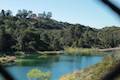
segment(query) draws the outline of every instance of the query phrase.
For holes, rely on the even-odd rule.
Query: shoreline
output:
[[[108,48],[102,49],[98,49],[98,51],[102,52],[113,51],[120,50],[120,47],[116,47],[114,48]]]
[[[15,64],[15,60],[17,59],[16,56],[2,56],[4,57],[0,57],[0,64],[3,64],[1,65],[6,66],[10,65]]]
[[[82,52],[82,51],[86,51],[87,50],[87,51],[91,51],[92,49],[93,51],[97,51],[97,52],[109,52],[109,51],[119,51],[120,50],[120,47],[115,47],[115,48],[104,48],[104,49],[99,49],[99,48],[72,48],[72,47],[65,48],[64,50],[58,50],[58,51],[33,51],[34,52],[14,51],[14,52],[0,52],[1,54],[0,56],[4,56],[4,55],[6,56],[11,54],[2,54],[2,53],[15,53],[14,55],[21,54],[22,55],[22,54],[29,54],[30,53],[31,54],[31,53],[38,53],[38,54],[64,54],[65,52],[67,52],[67,49],[73,52],[77,52],[78,51],[78,52],[81,51]],[[72,49],[72,50],[69,49]],[[79,51],[78,50],[79,50]]]
[[[112,48],[100,49],[96,49],[88,48],[90,49],[86,48],[79,48],[75,49],[77,48],[71,48],[74,50],[70,53],[66,53],[68,52],[64,50],[56,51],[37,51],[36,53],[39,55],[59,55],[63,54],[68,55],[74,55],[72,54],[77,53],[77,55],[87,56],[91,56],[100,55],[98,56],[103,55],[104,55],[104,52],[117,51],[119,51],[120,49],[120,47],[115,47],[117,48]],[[20,56],[18,57],[22,56],[26,56],[30,57],[28,56],[32,54],[28,53],[30,54],[27,53],[26,55],[25,52],[20,51],[16,51],[14,56],[12,55],[7,55],[7,53],[4,57],[4,55],[1,55],[0,59],[0,63],[4,65],[5,64],[6,65],[7,64],[11,64],[16,62],[17,56]],[[32,52],[30,53],[34,53],[36,52]],[[83,50],[83,54],[82,52]]]

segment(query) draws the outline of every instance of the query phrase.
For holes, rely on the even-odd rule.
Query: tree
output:
[[[44,18],[44,17],[42,13],[38,13],[38,18],[41,18],[39,19],[43,18]]]
[[[47,19],[50,19],[52,16],[52,12],[48,12],[46,16]]]
[[[28,11],[24,9],[23,8],[22,13],[23,18],[27,18],[28,14]]]
[[[116,27],[109,27],[111,28],[108,27],[103,29],[99,32],[98,31],[99,44],[100,44],[102,48],[107,48],[116,47],[120,44],[119,40],[120,42],[120,37],[118,36],[120,31],[120,29]]]
[[[120,28],[115,26],[107,27],[106,27],[102,29],[97,29],[91,28],[88,26],[86,26],[78,24],[72,24],[64,22],[59,22],[50,18],[52,17],[52,13],[50,12],[46,13],[45,11],[42,13],[38,14],[38,17],[34,12],[23,9],[24,10],[18,10],[18,12],[16,15],[16,17],[10,15],[12,15],[12,14],[10,10],[4,11],[6,10],[2,10],[0,16],[1,14],[0,21],[0,50],[2,51],[6,51],[13,50],[13,48],[17,51],[23,51],[27,52],[38,51],[59,50],[63,50],[66,47],[80,47],[85,48],[83,47],[89,48],[93,48],[91,47],[98,48],[105,48],[118,47],[120,44]],[[6,17],[3,17],[4,16]]]
[[[31,14],[31,17],[30,18],[36,19],[37,17],[37,15],[35,14]]]
[[[29,10],[28,13],[28,18],[31,18],[31,16],[33,13],[33,12]]]
[[[19,9],[16,15],[16,17],[21,18],[22,18],[22,11],[20,10]]]
[[[1,16],[5,16],[5,10],[1,10]]]
[[[46,14],[44,10],[43,14],[43,18],[46,18]]]
[[[28,11],[25,9],[21,10],[18,10],[18,13],[16,15],[17,17],[22,18],[27,18],[28,14]]]
[[[10,34],[6,33],[5,28],[6,27],[2,26],[0,28],[0,51],[11,51],[12,50],[12,46],[15,45],[15,41]]]
[[[7,10],[6,12],[6,16],[12,16],[12,11],[11,10]]]

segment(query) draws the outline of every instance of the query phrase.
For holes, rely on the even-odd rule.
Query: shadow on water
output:
[[[17,60],[16,63],[16,65],[21,66],[42,66],[49,67],[54,63],[59,61],[59,56],[57,55],[52,56],[54,55],[48,55],[50,56],[46,55],[41,56],[35,55],[37,56],[27,56]]]

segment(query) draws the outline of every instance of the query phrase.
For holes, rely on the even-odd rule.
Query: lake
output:
[[[50,55],[46,57],[42,57],[38,59],[27,59],[26,57],[25,62],[23,58],[23,61],[19,62],[15,65],[7,67],[6,69],[13,75],[16,80],[28,80],[27,75],[27,74],[31,69],[35,68],[39,69],[43,71],[50,71],[52,74],[51,80],[59,80],[59,78],[65,74],[78,70],[85,68],[97,63],[102,60],[103,57],[101,56],[72,56],[68,55],[70,56],[66,55]]]

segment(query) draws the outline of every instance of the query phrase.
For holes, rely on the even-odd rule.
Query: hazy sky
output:
[[[51,11],[53,13],[53,17],[52,18],[57,20],[60,21],[74,23],[79,23],[84,25],[91,26],[97,28],[101,28],[105,26],[115,25],[120,26],[120,19],[115,15],[108,9],[100,3],[97,2],[100,0],[0,0],[0,9],[5,9],[5,10],[9,9],[16,13],[18,9],[25,9],[34,11],[36,13],[40,12],[41,14],[44,11]],[[110,0],[113,1],[118,1],[117,4],[119,4],[120,2],[120,0]]]

